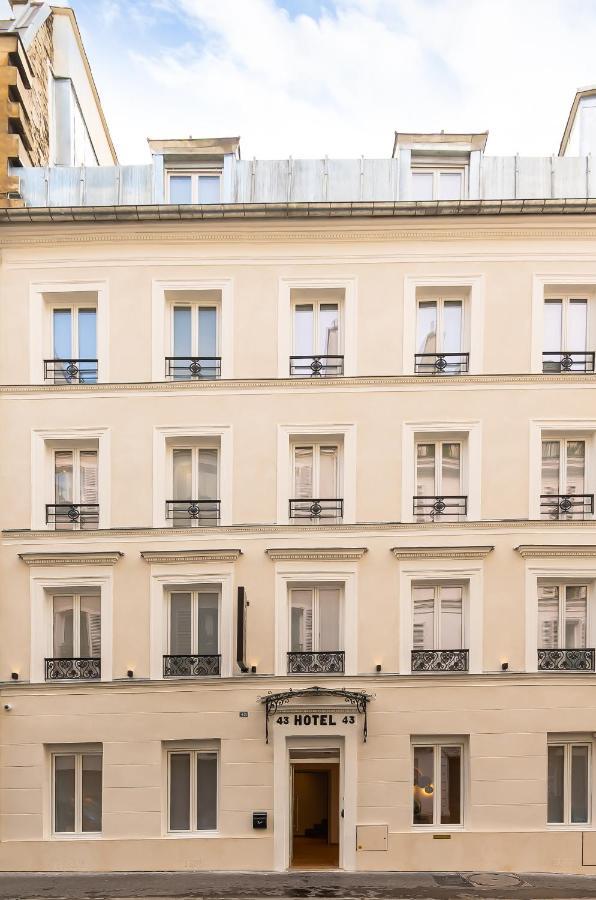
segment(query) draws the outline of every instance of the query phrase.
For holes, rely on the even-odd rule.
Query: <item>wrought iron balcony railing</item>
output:
[[[595,351],[553,351],[551,352],[543,352],[543,373],[581,373],[579,374],[592,373],[595,371]]]
[[[343,499],[319,498],[312,499],[290,499],[289,504],[289,519],[328,520],[333,520],[337,521],[343,517]]]
[[[344,359],[343,355],[315,355],[311,356],[290,356],[290,376],[315,377],[325,377],[340,376],[344,374]]]
[[[216,379],[221,377],[221,357],[166,357],[166,378],[176,380],[185,380]]]
[[[421,353],[415,354],[415,374],[440,375],[454,375],[467,373],[469,370],[469,352],[463,353]]]
[[[288,674],[344,674],[344,651],[293,651],[287,653],[288,661]]]
[[[164,655],[163,660],[163,677],[197,677],[216,676],[220,675],[221,665],[221,656],[217,654],[179,655]]]
[[[423,649],[425,650],[412,650],[411,659],[411,666],[412,672],[468,672],[469,654],[468,649],[432,650]]]
[[[465,518],[467,514],[467,496],[459,495],[441,496],[414,496],[413,501],[413,513],[418,521],[459,521]]]
[[[89,529],[93,530],[99,528],[99,504],[71,504],[65,503],[63,504],[46,504],[46,524],[54,526],[57,530],[64,529]]]
[[[49,681],[56,680],[92,680],[101,678],[101,660],[99,657],[65,658],[45,658],[45,679]]]
[[[166,500],[166,519],[172,522],[174,527],[187,527],[205,525],[213,525],[219,523],[221,500]]]
[[[60,359],[48,359],[44,360],[44,381],[56,384],[93,384],[97,383],[98,371],[98,359],[72,359],[68,360]]]
[[[593,515],[594,509],[594,494],[567,494],[563,495],[551,494],[547,494],[540,497],[540,507],[541,517],[558,520],[563,519],[572,519],[581,520]]]
[[[595,648],[539,648],[537,652],[538,654],[538,669],[542,671],[594,671],[595,665]]]

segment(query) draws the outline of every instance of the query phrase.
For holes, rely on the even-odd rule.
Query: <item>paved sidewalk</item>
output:
[[[8,873],[0,874],[0,900],[124,900],[158,900],[163,897],[172,900],[198,900],[202,898],[283,898],[289,900],[300,898],[364,898],[368,900],[388,900],[392,898],[419,900],[473,900],[480,897],[495,900],[530,900],[596,898],[596,877],[588,876],[494,873],[347,873],[324,872],[262,873],[233,873],[175,872],[171,873],[61,874],[34,874]]]

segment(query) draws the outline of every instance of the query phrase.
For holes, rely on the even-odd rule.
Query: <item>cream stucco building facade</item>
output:
[[[97,179],[81,200],[76,169],[52,170],[43,190],[63,190],[60,210],[36,193],[35,170],[19,172],[25,208],[2,211],[0,242],[0,572],[0,870],[283,869],[319,865],[355,870],[525,870],[593,873],[596,869],[594,648],[596,644],[596,413],[594,379],[596,324],[595,202],[585,146],[547,162],[485,158],[486,135],[398,135],[392,160],[358,161],[357,194],[337,197],[328,192],[352,189],[350,163],[241,164],[237,141],[153,142],[150,173],[97,168],[119,196],[102,204]],[[583,92],[574,106],[566,140],[590,122],[592,94]]]

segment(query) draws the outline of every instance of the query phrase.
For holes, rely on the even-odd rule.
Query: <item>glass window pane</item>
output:
[[[75,832],[75,755],[64,756],[54,756],[54,832]]]
[[[440,173],[439,178],[439,200],[458,200],[462,198],[462,190],[463,178],[462,173]]]
[[[79,343],[78,352],[79,358],[95,359],[97,355],[96,328],[96,309],[79,309],[78,314],[78,337]]]
[[[189,307],[174,307],[173,314],[173,356],[178,357],[186,358],[193,355],[192,350],[192,309]]]
[[[339,352],[339,310],[337,304],[321,304],[319,316],[319,353],[326,355],[337,355]]]
[[[587,300],[573,299],[569,301],[567,312],[567,332],[566,345],[565,349],[568,351],[585,351],[587,340]]]
[[[219,650],[219,628],[218,623],[219,597],[218,593],[209,593],[200,591],[198,598],[198,654],[217,654]]]
[[[340,634],[340,588],[322,587],[319,590],[319,602],[318,617],[319,629],[317,649],[321,651],[332,651],[341,649]]]
[[[549,352],[559,351],[567,348],[562,347],[562,300],[546,300],[544,306],[544,351]]]
[[[80,596],[80,649],[79,653],[81,657],[101,657],[101,599],[99,595]]]
[[[461,445],[458,443],[443,443],[442,448],[442,479],[441,492],[445,495],[459,495],[461,490]]]
[[[313,447],[296,447],[294,450],[294,497],[297,499],[313,499]]]
[[[301,355],[305,356],[312,355],[314,351],[314,337],[313,333],[314,317],[312,304],[299,304],[294,307],[294,355]]]
[[[170,594],[170,646],[169,651],[171,655],[183,655],[192,653],[192,603],[191,592],[178,592]]]
[[[218,499],[218,450],[214,448],[205,448],[198,451],[199,457],[199,492],[197,500],[214,500]]]
[[[199,177],[198,192],[198,200],[199,204],[203,204],[220,203],[220,176],[208,176],[204,175]]]
[[[463,645],[463,605],[462,588],[455,586],[443,586],[440,591],[441,614],[440,623],[440,642],[439,649],[461,649]]]
[[[332,447],[320,446],[320,462],[319,489],[318,496],[322,498],[336,498],[338,489],[337,480],[337,462],[338,452],[337,447]]]
[[[589,746],[573,745],[571,749],[571,823],[587,823],[589,819]]]
[[[198,753],[197,758],[197,830],[217,829],[217,753]]]
[[[413,797],[413,824],[433,824],[433,809],[435,785],[434,780],[434,747],[414,747]]]
[[[192,191],[191,176],[187,175],[172,175],[169,179],[169,202],[173,204],[192,203]]]
[[[553,649],[559,647],[559,590],[557,586],[547,585],[539,586],[538,613],[538,634],[537,639],[539,648]]]
[[[569,494],[581,494],[584,492],[585,460],[585,442],[582,440],[569,440],[566,445],[567,457],[567,478],[565,491]]]
[[[312,634],[313,614],[313,592],[309,589],[292,589],[290,597],[291,628],[290,643],[290,651],[295,652],[310,652],[313,648]]]
[[[412,199],[416,201],[433,200],[433,172],[412,172],[411,183],[412,181]]]
[[[441,819],[441,824],[461,824],[461,747],[442,747],[440,753],[441,779],[441,795],[440,799]]]
[[[560,441],[548,441],[542,440],[542,457],[541,476],[542,482],[541,493],[547,495],[559,494],[560,451]]]
[[[462,317],[463,307],[461,301],[445,301],[443,308],[443,338],[442,351],[446,353],[457,353],[461,351],[462,343]]]
[[[564,747],[552,745],[548,747],[548,787],[547,810],[547,821],[550,823],[564,823]]]
[[[416,449],[417,453],[416,486],[416,491],[417,495],[426,497],[435,495],[435,444],[418,444]]]
[[[98,754],[82,754],[82,832],[101,832],[102,828],[102,756]]]
[[[434,608],[435,604],[434,595],[435,592],[433,587],[420,586],[413,588],[413,649],[435,649],[434,644]]]
[[[179,830],[183,831],[190,830],[190,753],[174,753],[169,756],[170,764],[169,829],[173,831]]]
[[[72,320],[71,311],[67,309],[55,309],[53,312],[53,336],[54,358],[59,359],[70,359],[72,354]]]
[[[192,451],[189,449],[173,449],[173,499],[176,500],[184,500],[199,499],[192,497]]]
[[[98,482],[97,478],[98,470],[98,455],[97,451],[80,451],[80,502],[93,504],[97,503],[98,497]]]
[[[73,596],[54,596],[53,601],[53,656],[57,658],[72,658],[74,654],[73,627]]]
[[[55,501],[57,504],[73,502],[73,456],[72,451],[55,451]]]
[[[418,303],[417,316],[417,326],[416,353],[435,353],[437,349],[436,344],[437,314],[437,303],[434,301],[426,301]]]
[[[213,357],[217,356],[217,307],[198,306],[199,336],[198,353],[199,357]]]
[[[565,630],[565,647],[570,649],[577,648],[584,648],[586,644],[587,600],[587,585],[571,586],[566,587]]]

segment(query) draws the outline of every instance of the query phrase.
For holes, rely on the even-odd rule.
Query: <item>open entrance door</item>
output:
[[[291,840],[290,865],[294,868],[339,868],[340,802],[340,785],[339,754],[337,750],[315,752],[290,751],[291,817]]]

